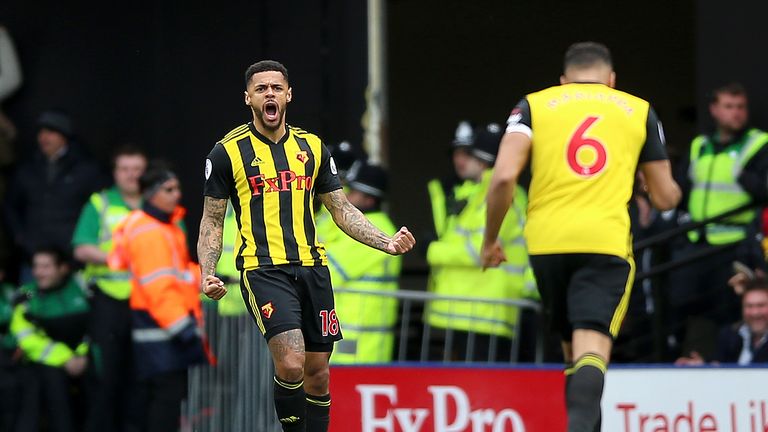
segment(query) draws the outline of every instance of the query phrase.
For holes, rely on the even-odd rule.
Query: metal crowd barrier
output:
[[[274,409],[272,394],[274,372],[270,354],[261,334],[249,315],[223,316],[219,314],[215,303],[205,302],[204,308],[206,331],[211,347],[218,359],[217,366],[196,367],[189,372],[188,398],[181,409],[184,421],[182,430],[186,432],[251,431],[280,432]],[[430,353],[435,351],[435,345],[445,353],[451,350],[453,331],[445,329],[435,329],[429,326],[422,317],[425,306],[429,301],[471,302],[477,304],[495,304],[501,306],[511,306],[530,311],[537,318],[536,327],[540,330],[540,304],[529,300],[492,300],[467,296],[440,296],[427,292],[402,290],[382,292],[346,289],[335,289],[336,294],[350,293],[398,299],[399,305],[399,319],[393,330],[396,336],[394,362],[415,361],[450,361],[446,353],[435,359]],[[543,346],[539,331],[536,338],[535,362],[541,363],[543,358]],[[510,356],[512,362],[516,362],[519,348],[518,338],[513,338]],[[495,337],[491,335],[488,346],[489,354],[495,354],[497,342]],[[466,351],[472,350],[474,335],[470,332]],[[515,326],[515,334],[520,334],[521,324],[519,319]],[[345,325],[342,318],[342,332]]]

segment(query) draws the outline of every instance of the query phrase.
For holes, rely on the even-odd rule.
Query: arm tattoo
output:
[[[219,199],[205,196],[203,215],[201,219],[199,237],[197,246],[198,258],[200,262],[203,277],[215,274],[215,269],[222,252],[223,232],[223,226],[226,213],[227,203],[227,199]]]
[[[304,354],[305,352],[304,337],[300,329],[293,329],[276,335],[269,340],[268,345],[273,357],[275,363],[279,363],[292,353]]]
[[[390,241],[390,237],[376,227],[363,215],[361,211],[351,204],[342,190],[337,190],[332,192],[320,195],[321,200],[331,214],[335,223],[348,235],[354,239],[373,248],[387,252],[386,248]]]

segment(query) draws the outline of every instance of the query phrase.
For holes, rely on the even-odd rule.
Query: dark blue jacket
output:
[[[74,146],[70,146],[66,153],[56,162],[55,174],[49,179],[49,162],[39,153],[31,160],[23,164],[16,169],[9,187],[4,208],[9,230],[16,243],[27,257],[39,246],[55,246],[65,251],[70,251],[72,237],[78,218],[83,206],[91,194],[105,185],[106,177],[96,164],[89,160]]]

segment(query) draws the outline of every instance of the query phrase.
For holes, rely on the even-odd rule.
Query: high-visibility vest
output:
[[[27,300],[17,305],[14,309],[10,327],[11,334],[14,336],[26,359],[32,362],[53,367],[61,367],[74,356],[82,356],[87,354],[89,346],[85,339],[87,328],[89,305],[82,287],[75,278],[69,278],[64,286],[51,291],[42,291],[33,283],[21,287],[22,292],[27,293]],[[73,321],[62,327],[62,325],[68,319]],[[61,334],[56,338],[53,337],[54,331]]]
[[[448,191],[441,180],[433,179],[428,182],[427,187],[430,199],[435,233],[439,237],[453,224],[457,215],[463,206],[462,204],[468,201],[474,190],[476,182],[469,180],[453,185]]]
[[[688,210],[693,221],[700,221],[726,212],[747,204],[751,201],[751,197],[741,186],[737,180],[748,162],[768,143],[768,133],[755,129],[751,129],[746,132],[741,140],[718,152],[708,136],[700,135],[694,139],[691,146],[689,175],[693,184],[688,203]],[[743,240],[746,236],[748,224],[755,220],[756,214],[755,210],[747,210],[717,223],[707,224],[704,230],[706,242],[713,245],[728,244]],[[689,241],[696,242],[700,240],[700,230],[689,231]]]
[[[239,279],[240,273],[237,269],[235,264],[236,250],[236,238],[239,234],[237,223],[234,211],[230,203],[227,208],[223,229],[222,253],[216,268],[216,275],[227,276],[230,280],[227,286],[227,294],[218,301],[218,310],[221,315],[226,316],[236,316],[245,314],[247,311],[240,289]]]
[[[490,182],[491,170],[484,172],[482,181],[477,183],[467,205],[454,222],[438,240],[431,243],[427,253],[427,260],[430,266],[430,290],[439,295],[473,297],[488,299],[509,299],[538,298],[532,270],[530,266],[523,233],[527,200],[525,192],[521,187],[516,188],[514,203],[504,220],[498,237],[508,258],[500,267],[483,271],[480,265],[480,255],[486,220],[486,207],[485,200]],[[427,303],[427,322],[433,327],[509,337],[513,336],[519,313],[517,307],[488,303],[446,300],[435,300]]]
[[[107,253],[112,249],[112,237],[115,229],[121,221],[125,219],[132,210],[123,204],[110,203],[108,197],[107,190],[91,194],[90,202],[99,214],[100,227],[98,248]],[[106,265],[89,263],[85,267],[84,276],[88,283],[97,285],[101,291],[109,296],[119,300],[127,300],[130,296],[131,285],[129,272],[112,270]]]
[[[374,295],[347,293],[335,293],[335,309],[345,339],[337,342],[330,362],[336,364],[371,363],[391,362],[394,348],[394,332],[398,314],[398,301],[393,297]],[[334,289],[343,288],[375,292],[395,292],[398,288],[398,280],[401,268],[401,257],[387,254],[364,245],[343,233],[339,228],[334,232],[325,232],[320,240],[326,244],[328,263]],[[389,217],[380,211],[366,213],[366,217],[377,227],[387,234],[392,234],[397,230]]]

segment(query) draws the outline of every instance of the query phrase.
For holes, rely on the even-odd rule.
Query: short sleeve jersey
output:
[[[530,188],[526,239],[531,254],[579,253],[597,253],[628,257],[631,253],[630,223],[628,211],[638,163],[667,159],[662,126],[648,101],[597,83],[574,83],[549,88],[527,96],[514,108],[507,122],[506,133],[522,133],[531,137],[531,163],[532,179]]]
[[[328,150],[317,136],[295,127],[287,126],[285,136],[278,142],[273,142],[258,132],[251,122],[234,129],[214,145],[206,160],[204,196],[231,200],[236,216],[239,234],[235,245],[236,265],[239,270],[248,270],[264,266],[291,264],[306,266],[325,266],[327,262],[324,246],[317,239],[312,205],[315,195],[342,189],[335,164]]]

